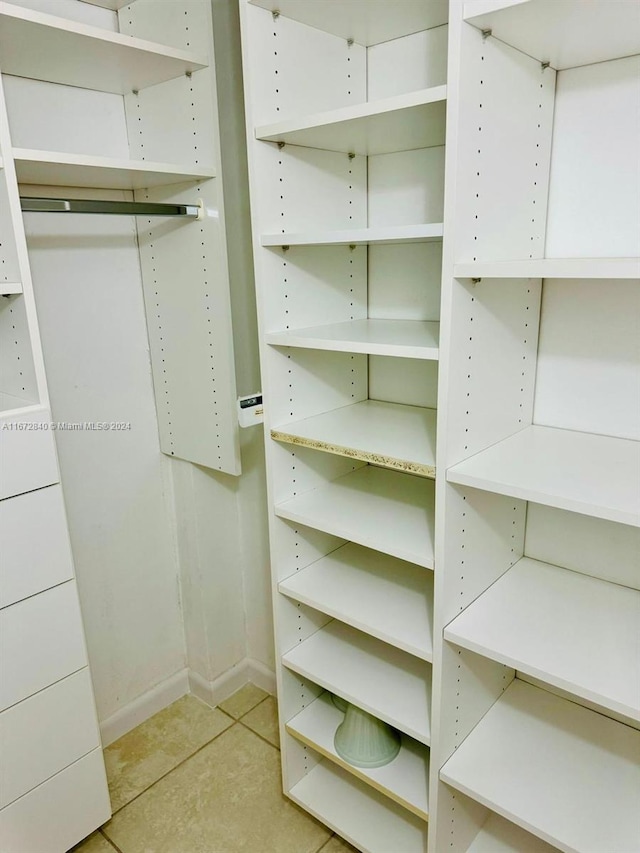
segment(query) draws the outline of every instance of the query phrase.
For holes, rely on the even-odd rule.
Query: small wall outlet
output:
[[[238,398],[238,418],[240,427],[244,428],[252,426],[256,424],[262,423],[264,419],[263,398],[261,392],[256,394],[244,396]]]

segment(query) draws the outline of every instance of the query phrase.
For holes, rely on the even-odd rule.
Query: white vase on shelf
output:
[[[350,703],[346,703],[346,711],[344,720],[337,729],[334,739],[334,746],[340,757],[353,766],[367,768],[381,767],[391,762],[398,754],[401,744],[400,734],[386,723]]]

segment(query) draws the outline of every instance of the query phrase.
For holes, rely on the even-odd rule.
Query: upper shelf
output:
[[[255,135],[260,140],[362,155],[385,154],[445,144],[446,86],[442,85],[377,101],[342,108],[256,128]]]
[[[439,360],[439,323],[431,321],[372,319],[362,319],[320,326],[266,333],[265,340],[268,344],[291,347],[431,360]]]
[[[636,851],[638,847],[638,792],[640,788],[640,731],[516,679],[452,755],[439,773],[442,780],[563,851],[594,853],[605,851]]]
[[[414,0],[394,0],[393,4],[386,0],[328,0],[254,0],[250,0],[251,4],[272,11],[276,11],[284,16],[328,33],[347,39],[353,39],[356,43],[367,46],[387,41],[447,23],[448,17],[448,0],[431,0],[427,3]]]
[[[366,465],[335,480],[276,505],[274,510],[278,516],[340,537],[427,568],[434,568],[434,481]]]
[[[0,295],[5,296],[18,294],[22,293],[22,286],[21,282],[14,282],[16,281],[8,282],[0,282]]]
[[[454,466],[447,471],[447,480],[451,482],[579,513],[640,527],[640,442],[624,439],[535,425],[523,430]]]
[[[0,52],[2,72],[13,75],[117,94],[125,94],[196,71],[207,66],[208,59],[192,53],[21,7],[0,0]]]
[[[542,62],[550,62],[551,66],[558,70],[634,55],[640,53],[640,28],[638,24],[638,4],[632,0],[590,0],[586,15],[584,0],[511,0],[511,6],[508,0],[477,0],[464,4],[464,19],[481,30],[491,29],[493,36]]]
[[[628,588],[527,558],[522,558],[445,628],[445,639],[618,713],[640,721],[640,673],[637,660],[638,628],[640,624],[640,591]]]
[[[271,437],[276,440],[366,461],[378,465],[431,478],[435,477],[436,410],[373,400],[366,400],[308,418],[276,427],[271,430]]]
[[[553,847],[540,839],[533,836],[514,824],[505,820],[494,813],[491,813],[466,853],[524,853],[557,853],[557,848]]]
[[[210,178],[216,175],[212,168],[188,166],[85,155],[27,149],[13,149],[18,180],[22,184],[74,187],[102,188],[132,190]]]
[[[471,262],[454,264],[454,277],[459,278],[556,278],[579,279],[640,279],[640,258],[552,258],[486,262]]]
[[[373,243],[386,244],[413,242],[430,242],[441,241],[443,237],[443,223],[429,223],[427,224],[396,226],[380,226],[369,228],[357,228],[335,231],[316,231],[296,233],[266,234],[262,236],[260,242],[263,247],[268,247],[326,245],[364,245]]]

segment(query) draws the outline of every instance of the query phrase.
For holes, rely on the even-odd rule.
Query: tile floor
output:
[[[192,696],[185,696],[104,750],[113,811],[112,819],[74,849],[74,853],[321,853],[356,853],[353,848],[282,795],[276,699],[250,683],[214,710]]]

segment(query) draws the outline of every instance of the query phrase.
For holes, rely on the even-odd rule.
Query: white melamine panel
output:
[[[210,4],[201,0],[184,0],[168,3],[146,0],[123,3],[118,0],[109,0],[117,4],[119,11],[117,18],[120,32],[131,36],[143,38],[184,50],[195,51],[201,55],[211,55],[213,46],[210,27],[211,19]]]
[[[429,664],[334,620],[282,656],[282,661],[285,666],[381,719],[424,744],[429,744],[430,734],[431,668]]]
[[[459,94],[458,154],[455,189],[456,242],[454,260],[467,262],[538,258],[544,256],[545,226],[555,84],[555,72],[496,38],[483,38],[480,32],[463,24],[461,56],[461,84]]]
[[[640,732],[516,679],[440,771],[441,779],[566,853],[601,853],[605,850],[637,851],[640,841],[637,806],[637,798],[640,785]]]
[[[321,326],[266,333],[265,337],[266,343],[282,346],[370,354],[426,360],[437,360],[439,353],[439,323],[408,320],[363,319]]]
[[[640,643],[640,592],[524,557],[444,629],[445,639],[500,662],[603,707],[640,721],[640,671],[637,665],[637,650]]]
[[[83,0],[36,0],[10,0],[11,4],[35,11],[54,14],[63,19],[91,25],[114,32],[118,32],[117,16],[106,8],[99,8],[100,4],[89,3]],[[106,0],[106,2],[115,2],[118,0]]]
[[[564,71],[558,75],[556,94],[547,227],[546,255],[550,257],[624,257],[640,255],[640,164],[637,152],[640,146],[640,56]],[[640,34],[640,13],[635,9],[635,29]]]
[[[631,588],[640,589],[640,577],[638,573],[638,555],[640,551],[640,528],[633,527],[531,503],[528,507],[525,549],[525,554],[531,558],[558,565]]]
[[[13,148],[83,154],[90,154],[95,157],[114,158],[127,161],[130,157],[123,99],[120,95],[94,91],[74,86],[62,85],[4,74],[2,78],[5,94]]]
[[[554,853],[557,849],[492,812],[466,853]]]
[[[75,582],[70,581],[64,584],[0,611],[0,631],[3,654],[3,675],[0,685],[0,708],[5,709],[87,665],[83,631]]]
[[[447,47],[448,29],[445,23],[439,26],[372,46],[367,50],[367,71],[368,97],[370,101],[411,92],[417,89],[439,86],[446,83],[447,67]]]
[[[260,239],[261,245],[267,247],[305,245],[352,245],[378,243],[388,243],[421,242],[436,241],[441,242],[443,234],[443,227],[441,222],[428,224],[393,226],[381,226],[369,228],[359,228],[331,231],[316,230],[301,233],[263,234]]]
[[[2,560],[0,584],[0,608],[73,578],[73,565],[61,486],[51,486],[2,501],[0,505],[0,541],[2,545]]]
[[[435,450],[436,410],[413,406],[406,406],[372,400],[366,400],[302,420],[278,425],[271,428],[271,437],[279,441],[304,446],[361,460],[384,467],[408,472],[426,477],[435,477]]]
[[[391,850],[401,853],[427,853],[426,823],[391,801],[388,797],[373,790],[357,780],[350,774],[326,761],[318,765],[289,791],[290,798],[334,830],[364,853],[387,853]]]
[[[49,429],[50,417],[49,411],[39,407],[24,414],[8,414],[0,419],[0,430],[2,437],[0,444],[0,498],[6,498],[53,484],[59,481],[59,475],[53,431]]]
[[[13,75],[120,94],[125,94],[205,67],[208,61],[191,53],[113,32],[2,2],[0,6],[0,48],[3,71]]]
[[[334,737],[338,727],[344,719],[344,713],[337,709],[328,693],[324,693],[285,725],[288,732],[352,774],[386,795],[418,816],[427,819],[428,815],[428,793],[429,749],[404,736],[400,751],[391,763],[380,768],[368,769],[355,767],[342,759],[334,747]]]
[[[22,293],[22,286],[21,282],[15,281],[3,281],[5,282],[0,281],[0,295],[4,296],[9,295],[13,295],[17,294]]]
[[[447,479],[452,482],[580,513],[640,527],[640,442],[540,426],[531,426],[448,470]]]
[[[371,228],[390,226],[410,226],[416,223],[441,223],[443,216],[444,184],[444,145],[410,151],[372,156],[368,158],[368,223]]]
[[[0,286],[3,292],[7,292],[6,287],[19,286],[19,290],[14,292],[21,292],[21,273],[19,265],[14,233],[14,227],[9,202],[1,151],[0,154]]]
[[[280,582],[279,591],[288,596],[429,662],[432,655],[433,576],[422,568],[356,545],[348,543]]]
[[[29,316],[28,297],[18,294],[12,297],[0,299],[0,389],[4,393],[20,399],[19,408],[38,401],[38,385],[33,358]]]
[[[275,511],[278,516],[303,524],[428,568],[433,568],[434,489],[432,483],[421,478],[369,466],[365,466],[331,482],[276,505]]]
[[[640,289],[638,281],[595,280],[584,281],[548,279],[543,286],[534,411],[534,423],[640,440]]]
[[[544,258],[528,260],[501,261],[493,262],[462,263],[454,265],[454,275],[458,278],[517,278],[590,279],[640,279],[640,261],[637,257],[621,258],[586,258]]]
[[[111,811],[101,748],[96,749],[21,798],[0,812],[0,836],[5,847],[13,853],[32,853],[45,850],[49,853],[65,853],[75,844],[109,819]]]
[[[413,358],[399,358],[389,359],[376,355],[369,357],[369,398],[402,404],[423,406],[429,408],[435,408],[437,404],[438,365],[436,361],[417,360]]]
[[[366,50],[359,44],[348,44],[346,38],[338,38],[317,28],[299,23],[287,17],[285,9],[277,17],[243,1],[240,5],[243,18],[244,72],[250,94],[251,118],[247,122],[252,137],[254,127],[296,117],[359,104],[366,101]],[[325,10],[321,17],[328,18]]]
[[[156,406],[162,451],[216,470],[239,475],[241,466],[237,418],[233,339],[224,223],[220,215],[222,203],[217,179],[193,187],[161,188],[136,193],[136,201],[187,203],[201,196],[206,212],[204,219],[193,221],[138,218],[138,235],[148,332],[151,348]]]
[[[171,184],[177,184],[215,176],[215,170],[211,167],[195,168],[189,164],[184,165],[138,161],[27,149],[14,149],[18,181],[24,184],[120,189],[129,190]],[[198,203],[195,191],[189,203]],[[23,187],[23,195],[29,195],[29,191]]]
[[[348,153],[371,155],[402,151],[444,144],[446,86],[442,85],[335,110],[306,116],[302,118],[257,127],[255,133],[257,139]]]
[[[438,321],[440,316],[440,298],[442,271],[442,243],[431,242],[400,245],[373,245],[369,247],[368,314],[369,318],[405,320]]]
[[[453,281],[448,383],[450,387],[447,438],[447,465],[453,464],[505,438],[531,423],[535,381],[541,284],[539,280],[514,280],[484,279],[480,282]]]
[[[7,805],[91,751],[101,746],[94,706],[90,672],[85,668],[0,714],[0,750],[3,758],[0,771],[0,808]]]
[[[640,40],[637,5],[629,0],[601,0],[589,3],[587,15],[582,0],[564,0],[560,3],[543,0],[520,0],[516,4],[492,1],[488,3],[467,2],[464,6],[464,18],[479,29],[491,29],[494,36],[543,62],[550,62],[555,69],[564,69],[601,62],[618,57],[625,57],[640,52]]]

